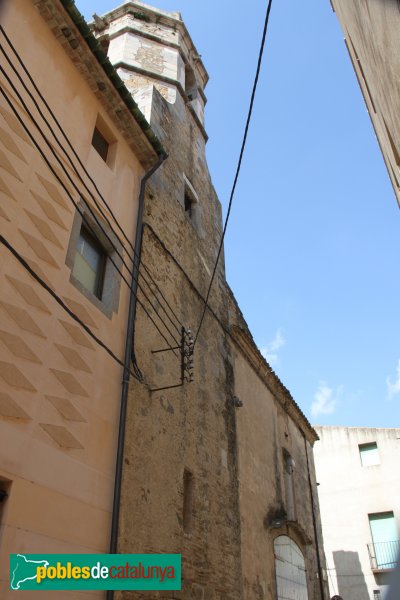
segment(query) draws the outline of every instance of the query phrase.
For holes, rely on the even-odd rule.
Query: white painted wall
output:
[[[323,427],[315,426],[321,440],[315,443],[314,450],[325,551],[327,562],[331,595],[340,594],[344,600],[374,600],[374,590],[381,590],[381,596],[384,600],[388,577],[388,573],[374,574],[371,568],[367,544],[372,542],[368,514],[393,511],[399,530],[400,516],[400,429],[387,429],[332,427]],[[380,464],[372,466],[362,466],[359,449],[359,444],[377,442]]]

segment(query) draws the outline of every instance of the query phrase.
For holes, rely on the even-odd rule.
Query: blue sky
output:
[[[274,0],[270,25],[248,143],[227,234],[225,251],[228,278],[259,347],[312,423],[375,427],[399,427],[400,408],[400,343],[399,298],[400,214],[361,93],[343,42],[343,34],[328,0],[301,2]],[[211,78],[207,88],[206,128],[210,137],[207,153],[210,171],[222,204],[226,208],[241,143],[267,2],[249,0],[244,4],[230,1],[156,0],[152,4],[165,10],[180,11]],[[88,20],[94,12],[101,14],[119,4],[111,0],[76,0],[77,5]]]

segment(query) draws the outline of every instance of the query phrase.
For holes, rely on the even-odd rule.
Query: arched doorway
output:
[[[277,600],[308,600],[307,579],[304,557],[298,545],[288,536],[283,535],[278,537],[274,541],[275,567],[276,573],[277,595]]]

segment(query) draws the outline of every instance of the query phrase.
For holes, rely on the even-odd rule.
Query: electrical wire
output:
[[[58,139],[39,107],[35,99],[10,61],[1,45],[0,49],[5,56],[10,65],[35,105],[39,113],[51,132],[54,138],[58,144],[63,150],[81,183],[82,183],[112,231],[115,234],[110,222],[97,200],[89,189],[77,170],[71,159]],[[178,333],[182,325],[157,284],[147,268],[143,265],[150,278],[157,289],[178,323],[180,327],[177,327],[166,310],[161,302],[156,298],[161,308],[164,312],[166,316]],[[56,155],[53,148],[49,144],[46,138],[45,139],[52,152],[70,181],[77,191],[79,191]],[[137,281],[132,272],[127,265],[115,246],[103,228],[103,231],[116,252],[119,255],[132,277]],[[7,75],[5,75],[22,103],[26,111],[30,114],[25,104],[16,89],[10,81]],[[145,282],[151,293],[156,297],[154,291],[144,275],[141,273],[143,281]],[[113,214],[108,204],[99,192],[102,199],[108,210]],[[127,250],[120,239],[116,236],[119,242],[125,251]],[[99,223],[88,205],[88,208],[98,224]],[[128,256],[133,263],[134,261],[127,251]],[[42,133],[36,121],[34,121],[38,129]],[[143,291],[142,287],[138,282],[138,287]],[[118,221],[117,222],[119,227],[121,228]]]
[[[23,107],[43,138],[45,142],[75,190],[81,195],[80,190],[76,185],[67,171],[47,138],[32,115],[22,97],[1,65],[0,69],[20,101]],[[127,269],[129,274],[134,278],[144,295],[155,311],[158,317],[162,320],[151,302],[144,291],[138,280],[125,261],[122,255],[111,239],[109,235],[91,207],[87,203],[87,208],[104,234],[114,250],[121,260],[123,264]],[[57,177],[59,181],[68,195],[69,198],[83,217],[82,212],[78,209],[76,204],[72,198],[68,193],[68,191],[60,179]],[[102,210],[94,196],[91,194],[93,200],[103,216],[106,218]],[[166,315],[179,334],[180,330],[172,320],[167,312]],[[85,219],[86,225],[91,229],[93,234],[96,235],[87,219]],[[123,276],[121,272],[111,258],[110,258],[118,272]],[[4,50],[0,44],[0,49],[4,55]],[[171,333],[165,324],[164,325],[170,334]],[[148,283],[147,284],[150,290],[154,295]],[[115,235],[115,233],[109,224],[111,229]],[[124,278],[125,283],[129,284]],[[18,72],[17,75],[19,77]],[[162,307],[161,302],[160,305]]]
[[[37,143],[35,139],[19,115],[3,88],[0,88],[0,91],[21,125],[37,149],[50,170],[63,188],[71,202],[82,217],[86,225],[93,235],[97,236],[91,224],[87,219],[87,216],[75,201],[65,185]],[[0,70],[4,75],[14,90],[26,110],[28,115],[39,131],[50,149],[52,150],[51,145],[33,117],[29,111],[20,95],[13,85],[3,68],[0,65]],[[115,247],[108,234],[89,205],[87,205],[92,215],[112,246],[123,262],[129,273],[134,276],[127,266],[122,256]],[[177,345],[178,341],[168,327],[161,318],[145,292],[136,279],[135,279],[144,296],[155,311],[156,314]],[[132,291],[132,286],[125,276],[116,264],[112,256],[108,256],[108,258],[130,290]],[[138,297],[136,296],[139,303],[160,334],[170,347],[170,344]],[[66,172],[59,158],[53,153],[53,154],[79,194],[79,190]]]
[[[0,241],[35,280],[38,282],[69,315],[73,319],[85,330],[88,335],[112,357],[114,361],[118,363],[121,367],[127,368],[124,364],[104,342],[94,334],[92,330],[81,320],[49,286],[31,267],[27,262],[4,236],[0,234]],[[130,374],[137,379],[138,377],[133,371],[129,370]]]
[[[10,40],[1,24],[0,29],[13,53],[53,120],[57,126],[68,146],[74,155],[85,174],[92,184],[115,223],[133,252],[134,256],[140,260],[133,245],[123,229],[111,208],[98,188],[96,183],[87,170],[55,115],[30,74],[25,64]],[[14,71],[21,83],[35,105],[40,115],[52,134],[59,147],[63,152],[75,173],[91,196],[96,205],[109,226],[112,230],[111,224],[80,175],[65,147],[59,140],[45,116],[43,114],[35,99],[24,82],[1,45],[0,48],[9,64]],[[143,268],[158,291],[161,297],[170,311],[177,321],[181,328],[182,324],[145,264],[141,263]],[[150,285],[142,272],[142,277],[150,290]],[[166,311],[160,302],[160,306],[166,314]],[[126,249],[121,240],[119,240],[124,249]],[[133,263],[134,259],[127,253]]]
[[[3,88],[0,88],[1,93],[8,103],[10,107],[36,147],[39,151],[48,166],[68,194],[68,192],[63,183],[51,166],[51,165],[41,151],[35,140],[15,110],[4,91]],[[157,330],[169,346],[171,346],[164,334],[162,333],[152,317],[149,313],[144,305],[136,295],[136,297],[138,302],[141,306],[150,320],[152,321]],[[69,194],[70,198],[75,207],[85,221],[89,229],[95,234],[85,215]],[[111,256],[107,257],[120,274],[122,278],[132,291],[132,286],[118,268]],[[177,344],[177,340],[171,335]],[[159,318],[159,315],[156,313]]]
[[[211,278],[208,289],[203,310],[194,340],[194,344],[196,344],[198,337],[206,312],[212,286],[215,276],[219,260],[222,250],[225,236],[230,215],[233,199],[240,171],[250,123],[252,114],[254,101],[260,72],[266,37],[272,3],[272,0],[268,0],[262,38],[259,53],[256,72],[254,81],[252,91],[248,114],[237,167],[232,188],[231,190],[228,208],[221,239]]]

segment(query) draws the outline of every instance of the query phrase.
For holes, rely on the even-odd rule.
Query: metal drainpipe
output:
[[[139,204],[135,238],[135,251],[129,307],[124,362],[120,407],[120,414],[117,449],[114,490],[110,546],[110,553],[117,553],[118,532],[120,508],[122,474],[126,419],[131,360],[134,348],[134,328],[137,302],[136,302],[142,242],[143,214],[144,214],[144,194],[147,181],[161,165],[167,157],[167,154],[159,157],[157,164],[142,177],[139,198]],[[114,596],[114,590],[107,590],[106,595],[106,600],[113,600]]]
[[[314,504],[314,497],[311,478],[309,461],[306,438],[303,431],[302,433],[304,441],[305,449],[307,464],[307,471],[311,501],[312,517],[317,558],[317,563],[319,583],[321,598],[321,600],[325,600],[324,588],[323,586],[322,569],[320,556],[318,536]]]

